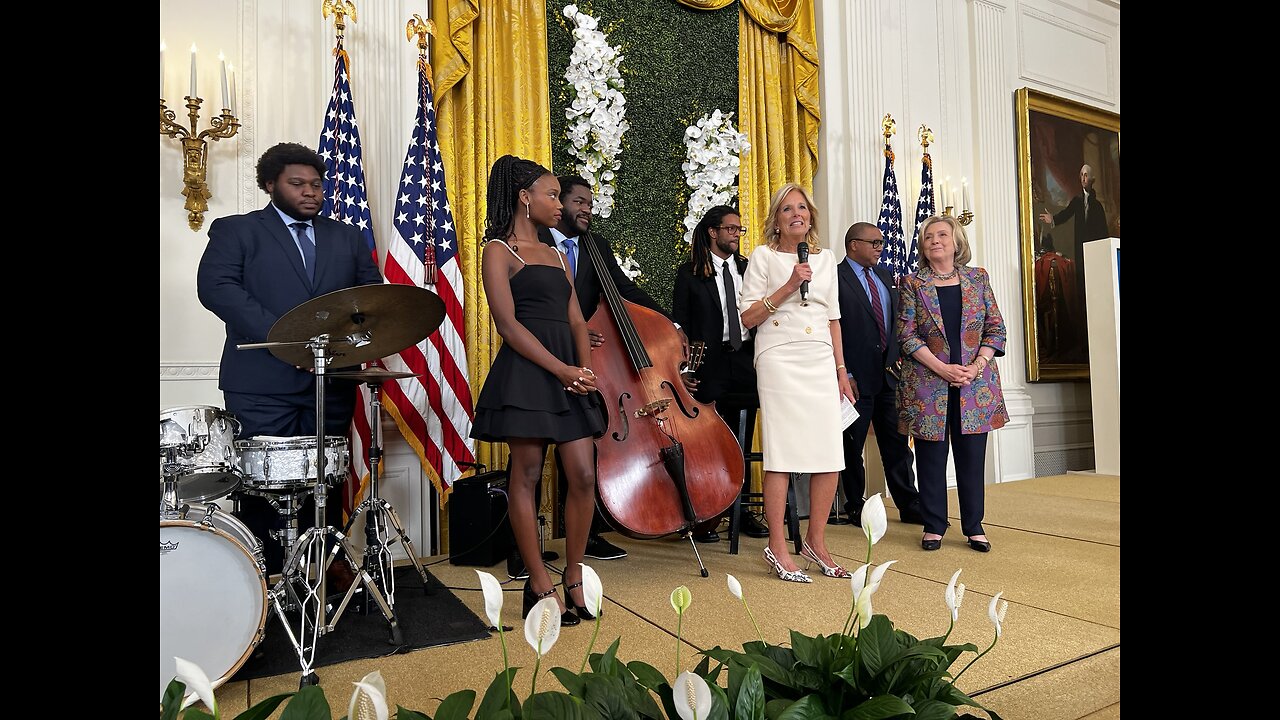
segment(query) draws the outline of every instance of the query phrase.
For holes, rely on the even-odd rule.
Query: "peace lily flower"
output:
[[[1007,601],[1001,601],[1003,590],[992,597],[988,609],[988,617],[995,628],[995,636],[990,646],[980,653],[972,660],[952,679],[953,686],[961,675],[979,659],[992,650],[998,642],[1002,634],[1002,624],[1004,620],[1008,605]]]
[[[742,603],[762,643],[764,642],[762,634],[744,597],[741,585],[737,578],[731,574],[727,574],[727,582],[730,593]]]
[[[673,685],[673,702],[681,720],[696,720],[708,718],[712,705],[712,696],[708,685],[704,679],[695,673],[685,671],[678,675]]]
[[[485,604],[485,612],[492,626],[496,628],[499,633],[504,662],[504,671],[509,669],[508,653],[505,643],[505,635],[501,618],[501,612],[503,604],[503,593],[500,583],[492,574],[482,571],[476,570],[480,582]],[[508,691],[509,689],[509,674],[508,676]]]
[[[962,570],[958,569],[952,576],[945,591],[944,598],[950,614],[950,625],[948,631],[942,638],[943,645],[949,636],[958,618],[959,611],[962,604],[966,586],[962,583],[957,584],[958,578]]]
[[[863,531],[868,540],[867,553],[867,562],[870,562],[871,550],[872,546],[884,536],[887,530],[887,518],[882,496],[878,492],[866,500],[861,512],[861,519]]]
[[[213,713],[216,718],[219,714],[212,684],[203,670],[196,664],[181,658],[175,657],[176,672],[175,677],[186,686],[187,693],[183,700],[182,707],[184,709],[194,703],[197,699],[202,701]]]
[[[535,651],[537,658],[532,683],[531,694],[536,691],[536,683],[541,659],[554,646],[560,634],[561,626],[561,612],[556,596],[553,594],[539,601],[531,610],[525,621],[524,631],[526,640]]]
[[[595,627],[587,651],[580,669],[580,674],[585,671],[586,664],[599,631],[603,600],[603,593],[602,582],[594,569],[585,564],[579,563],[582,570],[583,594],[585,607],[595,616]]]
[[[379,671],[375,670],[354,684],[356,688],[352,695],[347,716],[351,720],[388,720],[389,712],[386,700],[386,694],[385,683]]]
[[[677,674],[680,670],[680,657],[682,642],[681,638],[683,614],[690,607],[692,600],[691,592],[687,587],[682,585],[673,590],[670,597],[671,604],[678,614],[676,658],[676,668]]]

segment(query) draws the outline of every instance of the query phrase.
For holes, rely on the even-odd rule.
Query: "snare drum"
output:
[[[251,490],[290,491],[314,485],[316,478],[316,439],[312,437],[275,437],[259,436],[249,440],[240,440],[235,442],[245,486]],[[349,468],[348,439],[340,436],[326,436],[324,449],[326,485],[335,486],[345,478]]]
[[[174,656],[194,662],[206,672],[215,688],[228,680],[243,664],[262,639],[266,620],[267,596],[261,544],[239,520],[214,506],[192,503],[184,516],[160,521],[160,695],[176,673]]]
[[[231,413],[213,406],[188,406],[164,410],[160,414],[160,449],[175,451],[178,469],[177,486],[177,497],[180,501],[203,502],[227,496],[239,486],[240,479],[234,445],[234,435],[240,424]]]

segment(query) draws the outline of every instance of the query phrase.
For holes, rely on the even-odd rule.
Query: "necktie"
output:
[[[864,272],[874,315],[879,335],[880,345],[882,350],[886,347],[887,343],[883,304],[880,295],[878,287],[875,283],[873,277],[872,272],[870,267],[864,267]]]
[[[564,240],[565,252],[568,262],[569,269],[572,276],[576,277],[576,263],[575,242],[575,238],[567,238]]]
[[[721,276],[725,297],[725,309],[730,347],[735,351],[740,350],[743,342],[734,282],[729,267],[729,259],[722,264]]]
[[[1087,224],[1088,214],[1088,204],[1089,196],[1087,192],[1083,192],[1083,197],[1084,201],[1083,206],[1083,216]]]
[[[314,284],[315,274],[316,252],[314,243],[307,234],[307,224],[302,222],[297,222],[290,225],[296,233],[298,244],[302,251],[305,269],[307,270],[309,279]]]

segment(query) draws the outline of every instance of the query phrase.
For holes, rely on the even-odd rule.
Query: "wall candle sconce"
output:
[[[962,226],[967,226],[973,222],[974,216],[972,209],[970,193],[967,178],[961,178],[961,187],[957,188],[949,175],[939,183],[935,183],[939,189],[936,195],[943,208],[941,215],[955,217]],[[932,167],[931,160],[928,151],[929,145],[934,142],[934,134],[927,126],[922,125],[919,130],[919,136],[924,155],[924,162]],[[955,211],[960,203],[963,203],[964,210],[957,215]]]
[[[190,129],[177,123],[175,111],[167,108],[163,93],[163,63],[164,47],[162,43],[161,63],[160,134],[180,140],[183,148],[183,194],[187,199],[184,207],[188,212],[188,225],[194,231],[199,231],[203,225],[204,214],[208,209],[207,201],[211,196],[207,184],[207,169],[208,139],[218,140],[235,136],[240,125],[231,108],[234,102],[229,96],[225,61],[222,65],[222,76],[223,108],[221,114],[211,117],[211,126],[203,131],[199,131],[200,108],[204,100],[197,95],[196,84],[196,49],[194,44],[191,49],[191,83],[190,94],[185,97]]]

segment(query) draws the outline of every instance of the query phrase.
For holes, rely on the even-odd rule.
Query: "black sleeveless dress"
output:
[[[502,442],[509,438],[539,438],[559,443],[590,436],[601,437],[605,428],[598,394],[581,395],[567,391],[557,378],[504,343],[495,357],[476,404],[471,437],[481,441]],[[527,264],[509,280],[517,320],[534,335],[551,354],[570,365],[577,365],[576,352],[567,314],[572,289],[562,267]]]

